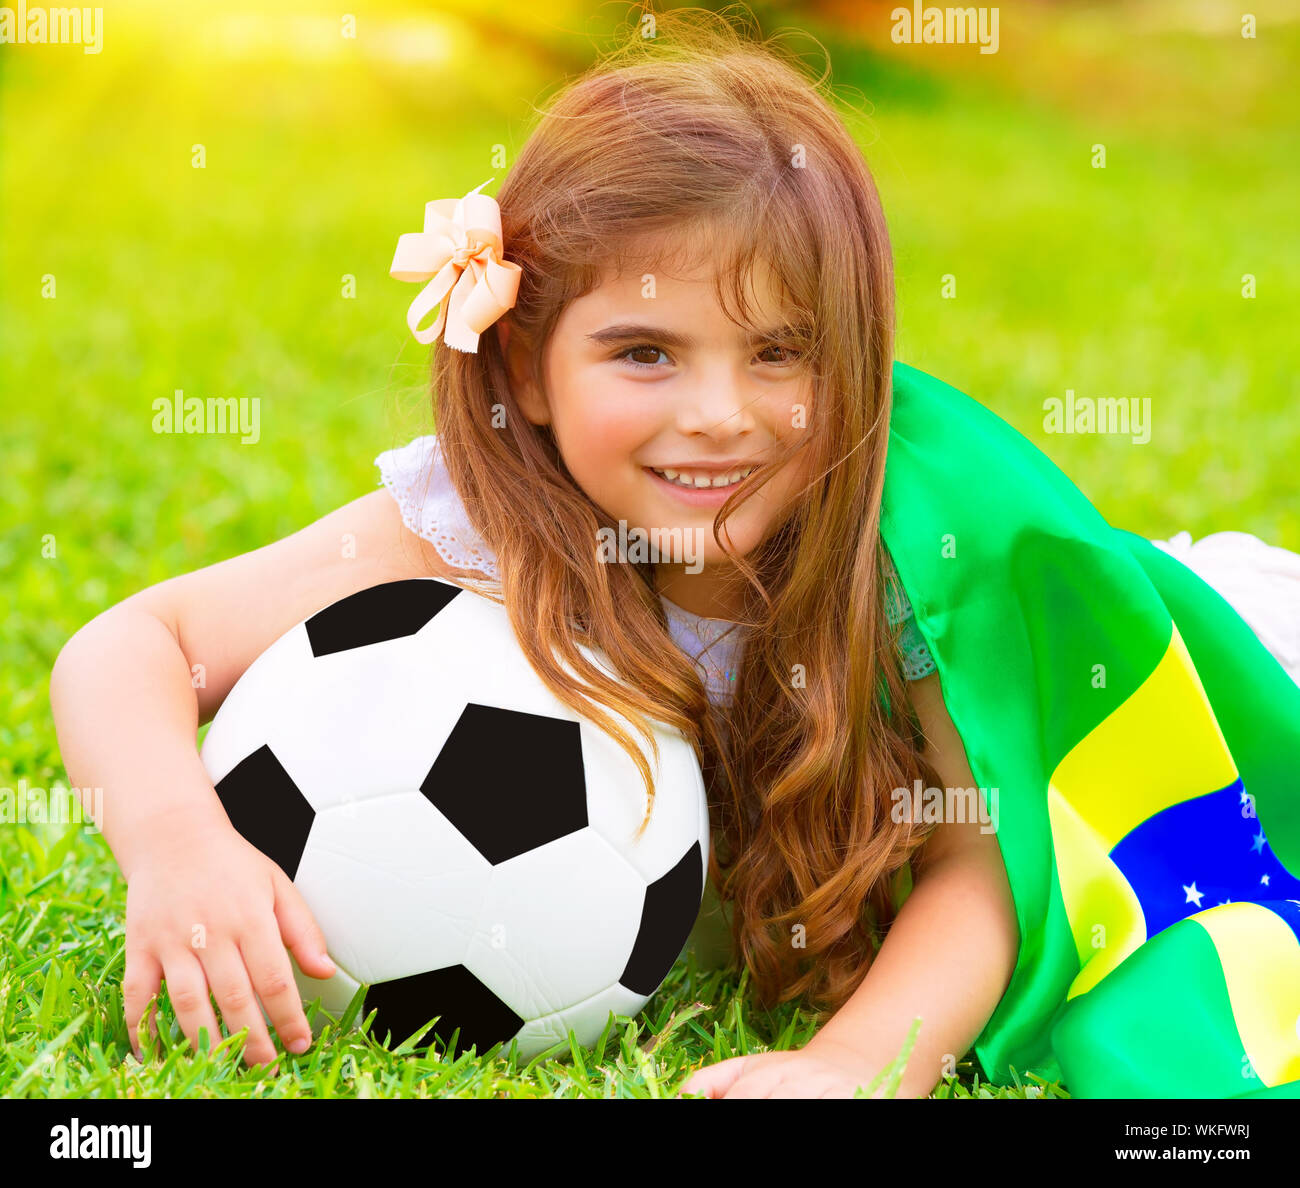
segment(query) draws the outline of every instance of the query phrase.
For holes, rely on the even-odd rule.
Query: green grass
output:
[[[6,613],[0,626],[0,788],[65,782],[48,707],[48,673],[62,642],[93,615],[146,585],[276,540],[375,486],[374,454],[428,429],[424,355],[403,323],[414,290],[386,276],[397,235],[417,228],[426,199],[461,193],[495,174],[494,145],[514,160],[533,104],[587,59],[587,6],[547,28],[534,7],[448,5],[438,26],[458,53],[442,68],[383,57],[377,46],[402,17],[401,6],[359,6],[359,42],[308,53],[305,27],[284,26],[283,49],[227,50],[231,6],[110,5],[101,56],[59,46],[0,50],[0,193],[5,225],[0,271],[0,411],[4,426],[0,560]],[[1114,523],[1152,537],[1238,528],[1300,551],[1294,465],[1300,454],[1300,342],[1292,332],[1300,269],[1292,216],[1300,147],[1284,84],[1300,55],[1300,25],[1262,22],[1258,41],[1117,19],[1116,8],[1003,6],[1003,50],[992,58],[891,46],[877,28],[855,38],[826,32],[836,81],[867,97],[871,118],[854,123],[882,191],[898,263],[900,356],[979,398],[1046,450]],[[120,1003],[125,886],[102,838],[55,826],[0,827],[0,1095],[669,1095],[700,1060],[805,1042],[810,1024],[798,1007],[752,1012],[738,971],[701,975],[683,960],[636,1021],[622,1020],[597,1053],[562,1052],[522,1068],[503,1055],[454,1063],[385,1049],[366,1031],[334,1032],[276,1073],[249,1073],[232,1053],[191,1056],[173,1045],[145,1070],[129,1061]],[[1152,442],[1043,434],[1041,401],[1072,386],[1078,395],[1152,397]],[[152,433],[153,399],[186,395],[261,397],[261,441]],[[1024,1095],[979,1085],[969,1064],[938,1095]],[[1091,145],[1107,144],[1107,169],[1090,168]],[[1258,276],[1258,297],[1240,297],[1241,274]],[[491,71],[462,68],[476,45]],[[940,297],[943,275],[957,277],[957,299]],[[192,145],[205,145],[206,169],[191,167]],[[356,277],[356,298],[340,295],[344,274]],[[41,297],[44,276],[55,277],[56,298]]]
[[[282,1052],[271,1065],[249,1070],[240,1057],[243,1032],[220,1040],[213,1051],[194,1052],[178,1028],[164,992],[157,1038],[141,1034],[145,1062],[136,1062],[122,1018],[121,982],[124,953],[120,880],[111,862],[81,828],[38,825],[11,831],[0,868],[0,932],[5,950],[0,976],[0,1095],[15,1097],[385,1097],[402,1096],[652,1098],[672,1096],[695,1068],[737,1055],[802,1047],[816,1030],[809,1016],[792,1003],[770,1012],[750,1005],[746,972],[697,970],[693,954],[682,959],[637,1019],[615,1016],[591,1050],[563,1043],[526,1062],[501,1044],[486,1053],[468,1052],[453,1060],[439,1042],[431,1050],[413,1051],[428,1029],[411,1036],[373,1036],[356,1000],[337,1024],[330,1020],[302,1057]],[[1059,1086],[1032,1075],[1007,1088],[989,1087],[965,1060],[934,1097],[1004,1097],[1069,1096]],[[896,1086],[906,1064],[903,1058],[881,1072],[880,1083]],[[307,1017],[315,1025],[318,1007],[311,1005]]]

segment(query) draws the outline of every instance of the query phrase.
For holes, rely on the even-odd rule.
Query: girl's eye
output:
[[[624,360],[636,367],[652,368],[658,365],[652,362],[638,361],[629,357],[635,354],[656,353],[663,354],[662,349],[652,345],[645,344],[632,347],[619,354],[617,358]]]
[[[798,361],[800,353],[793,348],[782,346],[778,344],[773,344],[764,348],[760,354],[765,354],[771,351],[780,351],[785,352],[784,358],[764,360],[768,362],[778,365],[787,365]]]

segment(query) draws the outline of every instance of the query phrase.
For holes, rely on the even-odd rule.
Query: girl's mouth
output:
[[[720,506],[748,475],[759,467],[750,465],[730,472],[713,475],[702,471],[642,468],[656,483],[679,500],[693,506]]]

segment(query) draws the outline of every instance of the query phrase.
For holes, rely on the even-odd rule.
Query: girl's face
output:
[[[677,601],[707,604],[731,566],[713,538],[712,524],[717,511],[745,473],[767,462],[777,444],[801,433],[811,414],[812,377],[781,328],[786,323],[769,276],[760,264],[753,273],[754,315],[764,334],[756,339],[731,321],[715,301],[707,263],[685,277],[643,273],[611,274],[599,287],[565,307],[545,351],[544,369],[549,401],[533,385],[503,326],[515,397],[531,423],[550,425],[567,468],[586,494],[616,522],[626,521],[629,554],[639,531],[654,546],[659,588]],[[722,530],[736,553],[747,554],[780,524],[783,510],[805,481],[801,453],[730,514]]]

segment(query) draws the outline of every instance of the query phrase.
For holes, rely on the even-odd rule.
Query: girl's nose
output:
[[[754,412],[758,397],[732,373],[718,369],[700,375],[697,383],[686,386],[678,392],[677,427],[683,434],[699,433],[722,440],[753,430],[757,424]]]

